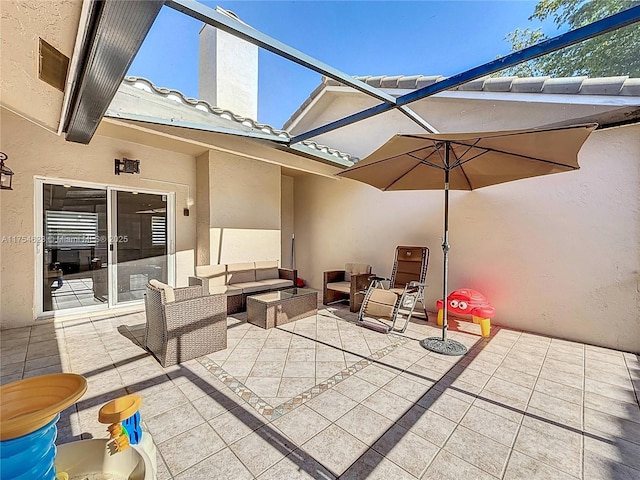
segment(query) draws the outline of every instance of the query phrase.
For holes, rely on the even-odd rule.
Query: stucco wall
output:
[[[209,214],[209,263],[213,264],[270,260],[281,260],[281,170],[279,166],[219,152],[211,152],[209,156],[208,170]],[[199,170],[198,177],[202,175]]]
[[[235,114],[250,118],[257,119],[258,109],[258,47],[221,30],[205,25],[200,32],[199,43],[199,98],[207,101],[217,107],[230,110]]]
[[[450,207],[450,290],[467,287],[482,291],[496,306],[495,324],[640,353],[640,125],[597,131],[589,139],[580,153],[581,170],[494,186],[471,192],[452,192]],[[427,304],[433,311],[435,299],[441,298],[443,193],[439,191],[423,192],[384,192],[354,181],[305,176],[296,178],[295,192],[296,262],[302,276],[312,287],[321,288],[322,271],[341,267],[347,260],[371,263],[376,273],[390,275],[395,245],[428,245],[431,253],[428,275]]]
[[[63,93],[38,78],[39,50],[39,36],[71,59],[75,42],[82,4],[81,0],[64,1],[23,0],[19,2],[11,1],[0,1],[1,22],[0,27],[2,42],[0,60],[0,88],[2,104],[52,130],[57,130],[60,119],[63,100]]]
[[[282,242],[281,255],[281,266],[285,268],[292,268],[292,260],[291,241],[294,230],[294,178],[292,177],[283,175],[281,179],[281,238]]]
[[[197,175],[196,184],[196,198],[195,198],[197,209],[197,238],[196,261],[196,265],[207,265],[212,263],[209,250],[210,242],[210,226],[211,216],[210,211],[209,168],[209,159],[212,152],[208,151],[196,157],[196,171]]]
[[[96,135],[89,146],[70,143],[1,108],[0,149],[14,161],[11,165],[14,171],[14,191],[2,191],[2,214],[0,220],[0,230],[3,236],[34,235],[34,176],[40,176],[168,192],[176,192],[176,285],[188,284],[188,276],[193,274],[196,242],[196,212],[193,206],[189,217],[183,216],[183,209],[186,205],[187,186],[194,192],[196,179],[195,159],[190,156]],[[34,245],[30,243],[0,243],[2,286],[0,301],[2,308],[1,324],[2,328],[31,324],[34,318]],[[113,175],[114,159],[123,157],[141,159],[140,175]],[[155,179],[161,182],[148,181],[144,179]],[[172,185],[165,182],[174,182],[181,185]]]

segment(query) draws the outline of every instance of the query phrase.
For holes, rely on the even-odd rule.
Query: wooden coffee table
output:
[[[266,329],[275,327],[313,315],[317,314],[317,291],[311,289],[294,288],[260,294],[247,297],[247,314],[249,322]]]

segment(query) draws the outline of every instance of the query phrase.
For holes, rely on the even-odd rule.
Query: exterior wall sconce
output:
[[[140,160],[133,160],[124,158],[121,160],[115,158],[115,174],[118,175],[121,173],[139,174],[140,172],[139,165],[140,167]]]
[[[189,196],[187,196],[186,203],[186,208],[183,209],[183,215],[185,216],[189,216],[190,214],[190,209],[192,205],[193,207],[194,202],[193,198],[192,198]]]
[[[4,162],[9,158],[4,152],[0,152],[0,189],[12,190],[12,180],[14,173],[10,168],[5,166]]]

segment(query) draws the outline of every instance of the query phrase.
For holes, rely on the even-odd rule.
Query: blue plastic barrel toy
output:
[[[64,373],[37,376],[13,382],[0,386],[0,480],[55,480],[56,476],[54,463],[56,454],[55,442],[57,434],[56,424],[60,417],[60,413],[79,399],[87,389],[86,379],[80,375]]]
[[[0,441],[0,478],[15,480],[55,480],[55,470],[54,463],[56,452],[55,441],[57,434],[56,424],[60,417],[58,413],[51,422],[33,432],[14,439]]]

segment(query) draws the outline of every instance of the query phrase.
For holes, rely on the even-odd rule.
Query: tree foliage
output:
[[[640,23],[631,25],[546,55],[508,69],[500,75],[534,76],[547,75],[558,77],[566,77],[584,75],[595,77],[626,75],[633,77],[640,77]],[[540,0],[529,20],[543,21],[551,17],[559,29],[566,27],[570,30],[580,27],[640,4],[640,0]],[[518,28],[504,38],[512,44],[512,51],[516,51],[542,41],[548,38],[540,29]]]

